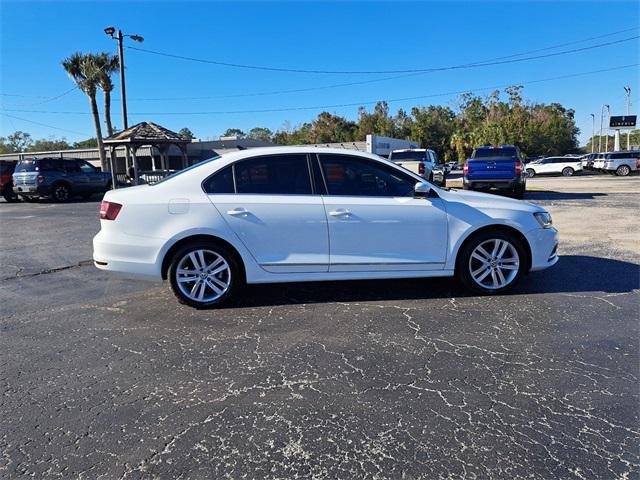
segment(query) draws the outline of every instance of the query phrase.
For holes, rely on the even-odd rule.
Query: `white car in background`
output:
[[[548,174],[556,174],[566,176],[571,176],[578,172],[582,172],[583,168],[581,159],[577,157],[550,157],[546,158],[540,159],[527,164],[525,168],[528,177],[533,177],[537,175]]]
[[[93,241],[95,264],[99,269],[160,280],[167,279],[179,301],[197,308],[218,306],[237,293],[244,283],[263,283],[455,276],[471,290],[484,294],[502,293],[514,287],[525,273],[550,267],[557,262],[558,235],[548,212],[532,204],[490,194],[440,189],[422,178],[374,154],[312,147],[270,147],[233,152],[197,164],[155,184],[107,191],[100,209],[101,229]]]
[[[619,176],[627,176],[640,168],[640,151],[625,151],[613,152],[606,154],[601,170]]]

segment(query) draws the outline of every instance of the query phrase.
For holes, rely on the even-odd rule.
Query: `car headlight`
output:
[[[552,223],[552,219],[551,215],[547,212],[535,212],[534,215],[536,219],[543,229],[544,228],[551,228],[553,224]]]

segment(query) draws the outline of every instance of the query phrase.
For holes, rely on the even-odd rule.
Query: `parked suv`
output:
[[[18,161],[13,176],[14,189],[18,195],[26,200],[32,200],[36,198],[50,197],[59,202],[68,201],[74,194],[87,198],[96,193],[103,193],[111,189],[111,175],[98,169],[84,160],[74,159],[46,158],[34,158]]]
[[[632,172],[638,170],[640,167],[640,151],[622,151],[610,153],[606,155],[602,170],[606,172],[620,176],[627,176]]]
[[[0,192],[7,202],[12,202],[17,201],[18,198],[13,189],[12,176],[16,165],[16,161],[0,161]]]
[[[549,157],[534,161],[526,165],[526,172],[528,177],[534,177],[535,175],[548,174],[554,174],[566,176],[572,176],[577,172],[581,172],[583,169],[583,164],[581,158],[565,156],[563,157]]]

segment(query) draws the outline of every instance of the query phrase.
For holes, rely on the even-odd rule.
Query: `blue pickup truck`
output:
[[[471,157],[465,161],[463,169],[463,189],[468,190],[476,190],[492,188],[511,191],[516,198],[523,198],[526,188],[526,173],[524,169],[524,163],[521,152],[517,146],[507,145],[505,146],[485,146],[476,148]]]

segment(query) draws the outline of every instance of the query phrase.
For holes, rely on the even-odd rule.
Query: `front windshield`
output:
[[[153,184],[154,186],[163,183],[180,175],[201,166],[215,160],[222,158],[219,156],[214,156],[214,157],[201,161],[184,169],[178,171]]]

